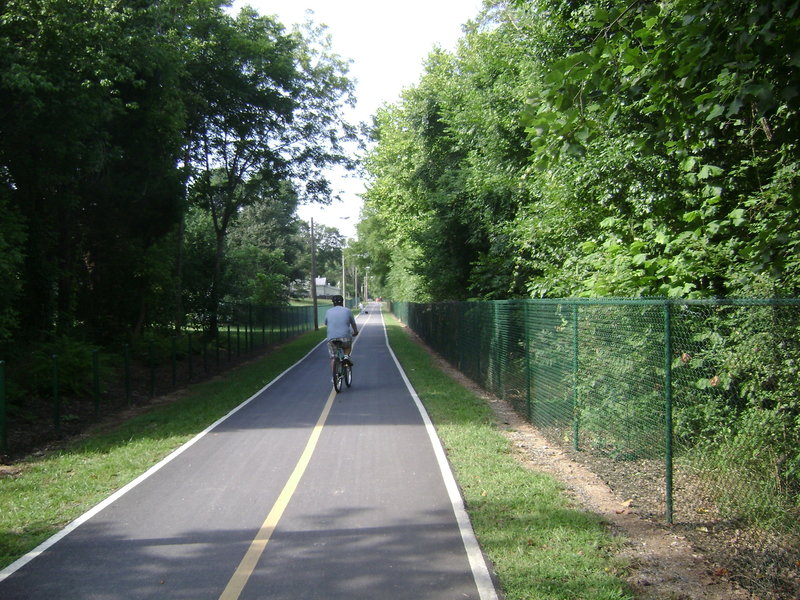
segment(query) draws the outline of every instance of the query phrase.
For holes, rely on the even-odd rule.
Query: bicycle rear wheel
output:
[[[348,364],[344,367],[344,380],[348,388],[351,387],[352,383],[352,366]]]
[[[340,358],[335,358],[334,361],[332,376],[333,378],[333,385],[336,392],[339,393],[342,388],[342,366]]]

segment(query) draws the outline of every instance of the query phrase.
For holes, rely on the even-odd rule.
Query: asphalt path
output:
[[[493,600],[497,598],[486,564],[476,543],[442,448],[422,407],[390,349],[379,309],[358,317],[360,332],[353,350],[353,386],[337,394],[332,390],[327,353],[324,343],[220,421],[28,555],[0,572],[0,600],[44,599],[89,600],[156,598],[183,599],[325,599],[466,599]]]

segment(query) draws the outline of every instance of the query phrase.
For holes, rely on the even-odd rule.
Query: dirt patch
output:
[[[495,398],[487,398],[506,436],[511,440],[516,458],[528,468],[549,473],[561,481],[572,496],[583,506],[602,517],[627,540],[623,555],[631,561],[632,566],[628,581],[642,600],[692,600],[697,599],[720,600],[753,600],[755,597],[728,579],[726,569],[714,564],[696,551],[685,537],[640,517],[636,512],[632,501],[618,496],[595,474],[571,459],[560,449],[552,446],[529,424],[519,417],[507,403]]]

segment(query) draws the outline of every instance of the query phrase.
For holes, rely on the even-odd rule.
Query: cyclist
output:
[[[333,369],[336,347],[334,342],[341,342],[345,356],[345,361],[349,361],[351,365],[353,365],[349,355],[352,347],[352,337],[358,336],[358,329],[352,311],[343,306],[344,300],[341,295],[333,295],[332,300],[334,306],[327,310],[325,317],[325,324],[327,327],[328,350],[331,362],[331,369]]]

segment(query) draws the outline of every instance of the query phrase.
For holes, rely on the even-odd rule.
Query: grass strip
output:
[[[306,334],[284,345],[277,351],[235,369],[218,378],[190,386],[179,399],[136,416],[107,432],[94,434],[43,456],[31,457],[15,465],[11,473],[0,477],[0,568],[4,567],[34,548],[76,518],[134,479],[255,393],[300,359],[324,337],[323,330]]]
[[[562,486],[551,476],[526,469],[513,458],[509,440],[498,430],[493,412],[486,402],[436,367],[430,354],[413,341],[405,330],[392,315],[386,318],[390,343],[430,416],[444,445],[458,482],[477,537],[493,564],[507,600],[620,600],[634,597],[624,580],[626,565],[614,555],[622,542],[611,534],[600,518],[581,510],[564,494]]]

